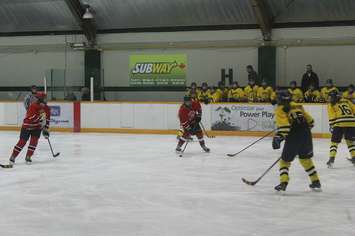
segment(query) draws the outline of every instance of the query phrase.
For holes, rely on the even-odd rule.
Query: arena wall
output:
[[[83,103],[58,102],[49,104],[52,108],[52,114],[51,129],[56,131],[83,132],[100,132],[150,134],[175,134],[179,128],[179,124],[177,114],[180,104],[159,102],[155,103],[146,102],[136,103],[132,102],[128,103],[121,103],[117,102],[113,103],[104,102],[92,103]],[[220,103],[218,104],[203,105],[203,118],[202,122],[208,131],[215,135],[243,135],[256,136],[263,135],[273,129],[273,126],[249,128],[233,131],[211,130],[213,123],[213,113],[217,111],[219,107],[231,106],[231,104],[226,104]],[[0,130],[17,130],[20,126],[25,112],[22,103],[16,102],[0,102]],[[326,105],[316,104],[305,104],[305,108],[314,118],[316,122],[313,131],[316,137],[329,137],[329,130]],[[257,106],[257,110],[273,110],[272,106],[268,104],[232,104],[233,106],[243,109],[250,110]],[[254,118],[252,113],[250,120],[252,122],[268,122],[269,118]],[[236,120],[237,126],[240,120]]]

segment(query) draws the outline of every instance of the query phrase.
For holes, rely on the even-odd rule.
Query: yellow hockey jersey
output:
[[[334,105],[330,104],[328,104],[328,109],[329,125],[332,127],[355,127],[355,106],[353,103],[346,99],[339,99],[341,100]]]
[[[310,128],[314,126],[314,120],[304,109],[302,105],[292,102],[290,104],[290,108],[288,112],[286,112],[284,108],[285,108],[284,105],[278,105],[275,110],[275,118],[277,129],[277,133],[275,134],[283,137],[286,137],[289,133],[293,125],[296,124],[299,118],[304,118],[304,120]]]
[[[298,88],[292,89],[291,88],[289,89],[288,90],[292,97],[292,101],[295,102],[304,102],[304,98],[302,90]]]
[[[210,91],[209,89],[205,91],[201,90],[199,91],[198,96],[198,100],[201,102],[207,101],[209,99],[210,95]]]
[[[327,87],[323,87],[321,90],[321,100],[325,102],[329,102],[329,93],[333,91],[335,91],[339,92],[338,88],[334,86],[329,88]]]
[[[313,90],[313,91],[309,89],[309,90],[306,91],[304,95],[306,103],[307,102],[320,102],[321,100],[321,95],[319,91],[317,90]]]
[[[257,97],[258,101],[263,102],[267,102],[271,101],[271,96],[273,92],[273,89],[269,86],[265,88],[263,87],[259,87],[257,91]]]
[[[257,92],[259,87],[256,85],[255,84],[252,88],[252,86],[248,85],[248,86],[244,88],[244,92],[246,96],[247,97],[249,102],[253,102],[257,101]]]
[[[226,88],[222,91],[222,90],[218,88],[217,91],[219,94],[220,92],[221,98],[223,101],[227,101],[228,99],[228,94],[229,90],[230,89]]]
[[[216,91],[212,93],[212,92],[210,93],[209,98],[210,101],[215,103],[217,102],[221,102],[222,96],[222,95],[217,89]]]
[[[237,88],[233,89],[230,89],[228,95],[228,99],[232,99],[234,100],[241,101],[245,100],[245,94],[242,88]]]
[[[354,101],[355,99],[355,93],[354,91],[351,95],[349,92],[350,91],[346,91],[344,92],[343,93],[343,98],[346,99],[351,100],[349,101]]]

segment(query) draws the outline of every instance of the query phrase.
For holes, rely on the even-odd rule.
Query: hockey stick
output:
[[[52,155],[54,158],[60,155],[60,152],[59,152],[55,154],[54,152],[50,141],[48,137],[47,139]]]
[[[200,124],[202,128],[202,129],[207,137],[210,138],[215,138],[215,136],[212,136],[208,135],[208,134],[202,122],[200,122]]]
[[[249,181],[244,178],[242,178],[242,180],[245,184],[253,186],[259,182],[274,166],[280,161],[281,157],[280,157],[264,172],[257,180],[253,181]]]
[[[188,143],[189,143],[187,140],[183,149],[179,155],[179,157],[183,157],[183,154],[186,148]]]
[[[9,164],[8,165],[4,164],[0,164],[0,167],[3,168],[13,168],[13,165]]]
[[[250,144],[238,152],[233,154],[227,154],[227,156],[232,157],[236,156],[237,155],[246,150],[257,143],[258,142],[262,140],[267,137],[275,131],[277,130],[275,129],[271,131],[262,137]]]

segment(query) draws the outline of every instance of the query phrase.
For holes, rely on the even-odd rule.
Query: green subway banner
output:
[[[141,87],[148,86],[185,86],[186,80],[187,59],[186,55],[176,54],[172,55],[131,55],[130,58],[129,68],[130,74],[130,86],[137,86]]]

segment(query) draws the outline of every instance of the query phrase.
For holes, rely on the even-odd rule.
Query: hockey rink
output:
[[[252,137],[220,137],[205,140],[212,153],[207,154],[202,152],[197,142],[188,144],[184,157],[180,158],[175,154],[176,140],[175,136],[141,135],[51,133],[51,139],[54,149],[61,152],[60,157],[53,159],[46,141],[42,138],[31,166],[27,166],[24,162],[25,149],[18,158],[16,166],[12,169],[1,169],[0,214],[1,235],[52,236],[105,236],[109,235],[136,236],[233,236],[237,235],[254,236],[296,235],[355,236],[355,167],[344,158],[350,156],[344,143],[340,147],[334,169],[327,169],[325,164],[328,158],[329,139],[314,139],[315,163],[321,179],[323,192],[319,193],[308,191],[308,178],[296,159],[291,167],[288,191],[283,195],[276,194],[272,188],[278,183],[278,168],[274,168],[265,178],[254,187],[248,186],[241,182],[242,176],[253,181],[277,159],[280,152],[271,149],[271,138],[266,139],[234,158],[227,158],[225,154],[236,152],[258,138]],[[0,154],[0,163],[6,163],[18,136],[18,132],[0,132],[1,143]]]

